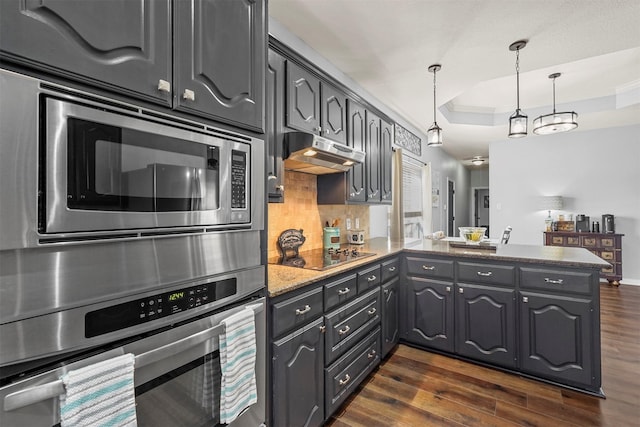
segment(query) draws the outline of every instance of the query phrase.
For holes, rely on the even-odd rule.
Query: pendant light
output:
[[[561,76],[561,73],[554,73],[548,76],[548,77],[553,80],[553,113],[537,117],[533,123],[533,133],[543,135],[573,130],[578,127],[577,118],[577,113],[573,112],[556,112],[555,97],[555,79]]]
[[[442,129],[438,125],[436,121],[436,72],[441,69],[441,64],[434,64],[428,67],[428,71],[434,74],[433,81],[433,89],[434,93],[433,100],[433,111],[434,121],[432,126],[428,129],[427,134],[427,146],[442,146]]]
[[[515,138],[523,137],[527,135],[527,126],[528,116],[522,113],[519,104],[519,51],[525,47],[528,41],[524,40],[520,40],[513,43],[509,46],[509,51],[516,51],[516,72],[517,94],[517,108],[513,115],[510,116],[509,121],[509,130],[508,137]]]

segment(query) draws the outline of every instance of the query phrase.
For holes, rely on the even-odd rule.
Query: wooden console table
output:
[[[624,234],[581,232],[544,232],[544,244],[548,246],[558,246],[581,247],[586,248],[612,265],[611,267],[606,267],[601,270],[601,277],[607,280],[611,284],[618,286],[622,278],[622,237]]]

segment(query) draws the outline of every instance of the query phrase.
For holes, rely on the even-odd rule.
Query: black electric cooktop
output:
[[[301,268],[315,270],[324,270],[367,257],[375,255],[375,253],[361,252],[357,246],[352,245],[342,247],[339,249],[319,249],[304,251],[300,251],[297,256],[283,257],[276,257],[268,259],[269,264],[273,264]]]

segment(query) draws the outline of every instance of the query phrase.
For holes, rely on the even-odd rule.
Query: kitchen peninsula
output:
[[[321,271],[274,265],[268,265],[268,290],[271,300],[274,411],[275,425],[298,425],[315,418],[319,424],[330,416],[398,341],[430,351],[442,353],[597,396],[604,396],[601,388],[599,271],[609,264],[585,249],[511,244],[489,248],[474,246],[462,247],[452,242],[425,240],[410,244],[391,242],[386,239],[374,239],[359,250],[377,254]],[[305,387],[295,385],[295,378],[305,378]]]

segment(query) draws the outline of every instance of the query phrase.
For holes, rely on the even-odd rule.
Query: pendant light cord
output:
[[[516,65],[517,85],[517,108],[518,112],[520,110],[519,105],[519,70],[520,72],[519,63],[519,52],[520,48],[516,49]]]
[[[553,77],[553,114],[557,113],[556,112],[555,94],[555,83],[556,77]]]
[[[433,84],[433,111],[434,123],[436,123],[436,71],[434,68],[433,75],[434,73]]]

